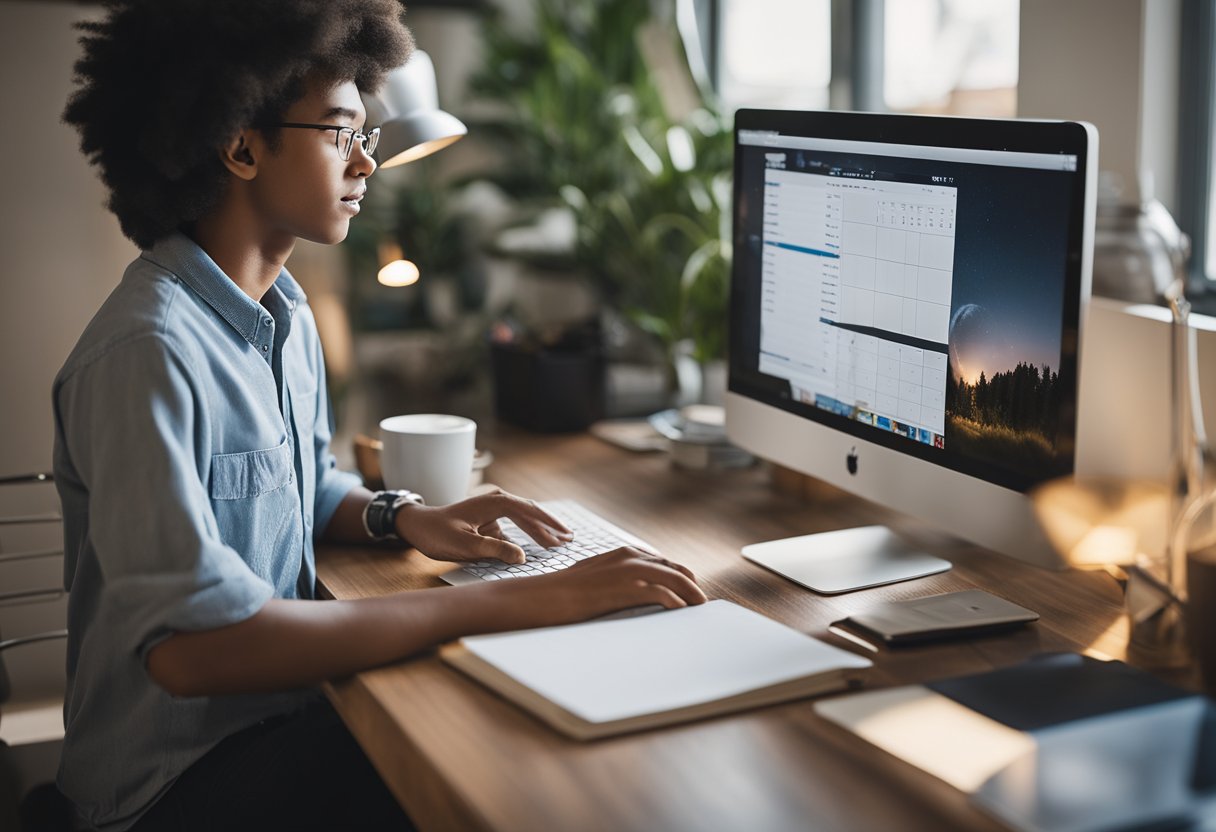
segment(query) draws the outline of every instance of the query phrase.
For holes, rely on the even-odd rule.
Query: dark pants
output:
[[[299,713],[267,720],[229,737],[192,765],[139,821],[132,832],[228,830],[412,830],[413,826],[329,703],[320,698]]]

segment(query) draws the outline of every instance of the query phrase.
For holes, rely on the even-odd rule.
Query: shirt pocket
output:
[[[272,585],[278,597],[295,597],[303,550],[303,527],[299,494],[295,488],[294,456],[291,446],[286,440],[274,448],[246,452],[213,455],[210,484],[211,503],[220,539],[239,554],[254,573]]]
[[[238,453],[212,455],[210,486],[210,498],[215,501],[242,500],[258,496],[287,487],[294,482],[294,469],[291,448],[286,439],[274,448]]]

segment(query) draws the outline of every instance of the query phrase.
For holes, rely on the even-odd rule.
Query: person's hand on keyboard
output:
[[[472,561],[495,560],[516,564],[525,562],[525,553],[521,547],[504,539],[498,520],[507,517],[543,548],[570,542],[574,535],[562,522],[529,500],[499,490],[444,506],[405,506],[398,512],[396,520],[398,535],[431,559],[447,561]]]
[[[555,590],[555,608],[559,621],[578,621],[630,608],[656,604],[669,609],[701,604],[707,600],[691,571],[682,565],[637,548],[623,547],[574,564],[561,571],[517,582],[508,582],[505,587],[530,591],[532,599],[545,589]]]

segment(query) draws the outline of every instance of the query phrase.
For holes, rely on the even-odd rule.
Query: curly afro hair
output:
[[[110,194],[108,206],[119,219],[123,233],[143,249],[201,217],[217,204],[229,178],[217,152],[240,130],[251,126],[265,130],[273,143],[281,114],[304,94],[310,81],[339,83],[353,80],[361,90],[377,90],[389,70],[405,62],[414,47],[399,0],[109,0],[103,21],[78,23],[84,54],[75,66],[78,88],[65,107],[64,120],[80,130],[82,150],[99,169]]]

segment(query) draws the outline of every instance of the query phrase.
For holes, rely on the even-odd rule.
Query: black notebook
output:
[[[1011,667],[929,683],[926,687],[1005,725],[1020,731],[1033,731],[1080,719],[1099,716],[1123,710],[1160,704],[1194,696],[1192,692],[1173,686],[1145,672],[1116,661],[1101,661],[1074,653],[1045,654]]]

